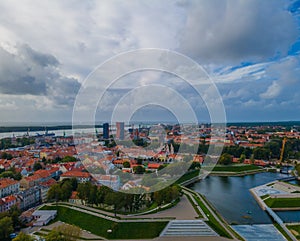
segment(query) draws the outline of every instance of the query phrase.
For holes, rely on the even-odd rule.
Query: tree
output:
[[[123,167],[126,168],[130,168],[130,163],[128,161],[124,161],[126,162],[123,162]]]
[[[246,155],[245,154],[241,154],[239,160],[239,162],[242,162],[240,163],[244,162],[245,158],[246,160]]]
[[[1,155],[1,159],[5,159],[10,160],[14,157],[9,153],[5,152],[2,152]]]
[[[55,228],[54,229],[54,230],[60,232],[58,233],[62,233],[65,237],[66,241],[75,241],[80,237],[81,233],[81,231],[79,227],[72,225],[66,224],[64,224],[59,226]]]
[[[227,153],[223,153],[220,158],[219,161],[219,163],[224,165],[228,165],[232,163],[232,157],[231,155]]]
[[[26,234],[22,232],[20,232],[17,237],[12,240],[13,241],[35,241],[35,239],[30,235]]]
[[[298,174],[299,177],[300,175],[300,164],[297,164],[295,168]]]
[[[62,162],[75,162],[78,160],[74,157],[70,156],[68,156],[64,157],[61,161]]]
[[[269,159],[270,152],[269,149],[268,149],[261,147],[256,147],[253,151],[254,159],[258,159],[267,160]]]
[[[3,241],[10,240],[9,235],[14,231],[13,226],[13,222],[11,217],[2,217],[4,218],[0,219],[0,240]]]
[[[66,201],[64,200],[68,200],[72,193],[72,188],[73,188],[71,183],[69,179],[67,180],[61,184],[61,200]]]
[[[60,200],[61,200],[62,192],[62,191],[59,184],[55,184],[53,185],[52,185],[48,191],[47,195],[47,199],[50,200],[55,200],[56,202]]]
[[[67,224],[64,224],[57,227],[56,227],[50,232],[45,236],[46,241],[74,241],[78,240],[81,235],[81,231],[79,227]]]
[[[13,223],[13,227],[15,228],[21,225],[21,223],[19,217],[20,216],[22,212],[18,207],[19,206],[15,205],[11,207],[8,213],[9,215],[12,219]]]
[[[67,241],[66,239],[63,235],[63,234],[55,230],[50,231],[45,237],[45,240],[48,241]]]
[[[137,174],[143,174],[145,172],[145,168],[143,166],[137,165],[139,166],[135,166],[133,169],[134,173]]]
[[[33,170],[36,171],[42,169],[42,165],[38,162],[35,162],[33,166]]]

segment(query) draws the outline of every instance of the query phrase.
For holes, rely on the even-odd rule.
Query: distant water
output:
[[[71,129],[67,129],[65,130],[52,130],[47,132],[50,133],[55,133],[55,136],[62,136],[65,134],[66,136],[70,136],[73,135],[73,130]],[[21,137],[27,134],[27,132],[2,132],[4,133],[0,133],[0,138],[11,137],[15,136],[16,137]],[[95,133],[95,129],[93,128],[87,128],[85,129],[78,129],[74,130],[74,133]],[[42,135],[46,132],[43,131],[29,131],[29,136],[36,136],[37,134]],[[99,129],[98,127],[97,129]]]

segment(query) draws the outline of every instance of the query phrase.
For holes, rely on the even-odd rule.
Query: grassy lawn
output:
[[[274,225],[283,235],[288,241],[293,241],[283,229],[278,223],[274,223]]]
[[[291,225],[286,227],[292,232],[294,236],[296,236],[297,239],[300,240],[300,225]]]
[[[269,198],[265,200],[265,203],[271,208],[291,208],[300,207],[300,198]]]
[[[262,199],[266,199],[265,198],[269,197],[269,194],[267,194],[259,197]]]
[[[96,235],[111,239],[130,239],[153,238],[158,236],[166,225],[168,222],[127,222],[119,223],[101,218],[65,207],[59,206],[44,206],[42,209],[58,210],[58,215],[54,221],[63,221],[63,222],[78,226],[82,229],[87,230]],[[107,233],[108,228],[112,230],[112,233]]]
[[[207,224],[212,228],[221,236],[226,237],[232,239],[231,235],[226,231],[223,227],[214,217],[211,213],[206,207],[200,199],[199,197],[195,196],[194,197],[194,198],[197,202],[200,207],[203,211],[208,217],[209,221],[207,221]]]
[[[199,175],[200,170],[193,170],[193,171],[185,173],[185,174],[176,181],[177,184],[180,184],[193,178]]]
[[[254,165],[216,165],[213,169],[212,171],[219,172],[242,172],[247,171],[262,170],[262,168]]]

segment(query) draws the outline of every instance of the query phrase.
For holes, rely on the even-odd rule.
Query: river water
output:
[[[288,176],[287,175],[278,173],[258,173],[260,174],[249,175],[241,177],[226,177],[210,176],[203,180],[192,185],[190,188],[206,196],[206,197],[224,218],[231,224],[268,224],[272,222],[269,216],[260,207],[248,189]],[[297,219],[298,212],[287,214],[281,212],[280,215],[283,219],[293,220]]]
[[[66,136],[70,136],[77,133],[83,134],[81,133],[95,133],[95,129],[93,128],[84,128],[86,129],[81,128],[83,129],[79,129],[71,130],[73,129],[57,130],[51,130],[47,131],[50,133],[54,133],[57,136],[62,136],[65,134]],[[21,137],[27,134],[28,133],[26,132],[2,132],[4,133],[0,133],[0,139],[3,138],[16,136],[17,137]],[[46,132],[44,131],[29,131],[28,134],[31,136],[36,136],[37,134],[42,135]],[[99,128],[96,129],[100,132],[103,130]]]

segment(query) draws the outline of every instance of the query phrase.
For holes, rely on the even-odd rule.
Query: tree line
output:
[[[58,183],[51,186],[48,192],[47,197],[49,201],[68,201],[73,191],[76,191],[79,199],[81,200],[82,204],[86,204],[110,210],[114,209],[116,211],[130,212],[134,212],[146,209],[152,206],[162,205],[173,201],[180,198],[181,192],[181,188],[177,185],[173,185],[165,188],[165,189],[152,193],[146,193],[142,189],[138,190],[141,193],[137,194],[119,192],[115,191],[106,186],[96,186],[89,182],[83,183],[78,184],[76,179],[72,178],[73,179],[65,179]]]

